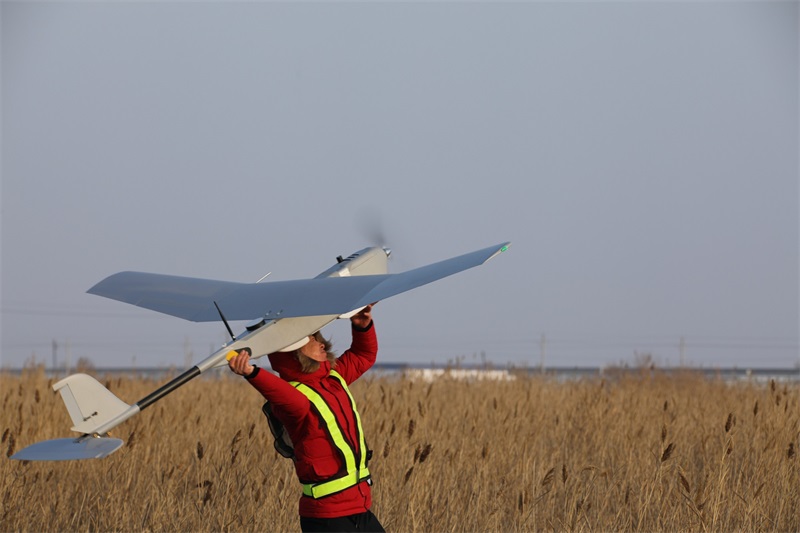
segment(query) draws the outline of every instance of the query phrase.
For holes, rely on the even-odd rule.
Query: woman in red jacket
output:
[[[353,339],[351,347],[338,358],[328,351],[330,345],[319,333],[309,336],[309,342],[295,352],[270,354],[269,359],[272,367],[281,377],[261,370],[249,362],[249,350],[243,350],[229,361],[230,370],[245,377],[268,401],[274,415],[287,430],[294,447],[293,464],[304,491],[298,506],[302,531],[385,531],[371,511],[371,480],[367,466],[371,452],[367,449],[360,418],[348,386],[370,368],[376,360],[378,345],[369,305],[351,318]]]

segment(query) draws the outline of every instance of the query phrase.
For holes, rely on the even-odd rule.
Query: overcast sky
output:
[[[650,355],[663,366],[684,362],[703,367],[798,365],[798,321],[799,7],[796,2],[384,3],[2,2],[2,366],[16,368],[31,360],[51,365],[55,340],[57,362],[87,357],[98,366],[183,366],[200,360],[226,340],[223,324],[195,324],[85,293],[93,284],[118,271],[135,270],[245,282],[313,277],[343,256],[373,243],[381,231],[394,252],[390,268],[397,272],[508,240],[513,248],[481,267],[382,302],[375,309],[382,361],[422,363],[455,361],[526,365],[550,366],[604,366]],[[346,322],[326,328],[340,352],[350,343]]]

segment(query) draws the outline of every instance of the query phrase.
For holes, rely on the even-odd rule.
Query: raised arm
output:
[[[352,331],[353,337],[351,347],[338,358],[336,370],[345,380],[349,384],[357,379],[373,366],[376,360],[378,349],[378,343],[371,312],[374,304],[367,306],[359,313],[351,317]]]

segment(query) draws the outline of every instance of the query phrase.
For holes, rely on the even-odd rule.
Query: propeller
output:
[[[397,258],[391,253],[398,243],[396,232],[389,232],[386,231],[385,217],[379,208],[372,206],[364,206],[357,213],[354,222],[356,228],[367,242],[373,246],[379,246],[385,249],[390,254],[390,258],[394,260]],[[401,245],[401,255],[404,256],[399,262],[402,270],[406,269],[410,266],[406,251]],[[391,240],[388,236],[391,233]],[[389,246],[390,242],[393,246]]]
[[[371,245],[376,246],[386,247],[388,242],[384,227],[383,216],[377,208],[371,207],[363,207],[356,219],[356,225],[358,230],[362,233],[364,237]]]

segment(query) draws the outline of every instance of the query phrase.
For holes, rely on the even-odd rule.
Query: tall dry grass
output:
[[[388,531],[800,531],[800,386],[796,384],[726,383],[693,375],[673,376],[645,372],[635,375],[561,383],[548,377],[521,378],[512,382],[462,382],[444,379],[430,384],[400,379],[366,377],[353,386],[374,455],[370,468],[374,477],[374,510]],[[300,531],[296,510],[300,489],[290,462],[274,453],[267,425],[260,412],[261,396],[242,381],[222,372],[214,379],[201,379],[183,387],[116,429],[114,434],[127,442],[121,450],[102,460],[55,462],[0,461],[0,531]],[[38,440],[68,436],[70,423],[65,409],[41,370],[33,370],[20,377],[0,375],[2,449],[6,455]],[[100,379],[121,398],[133,403],[161,384],[147,379]]]

